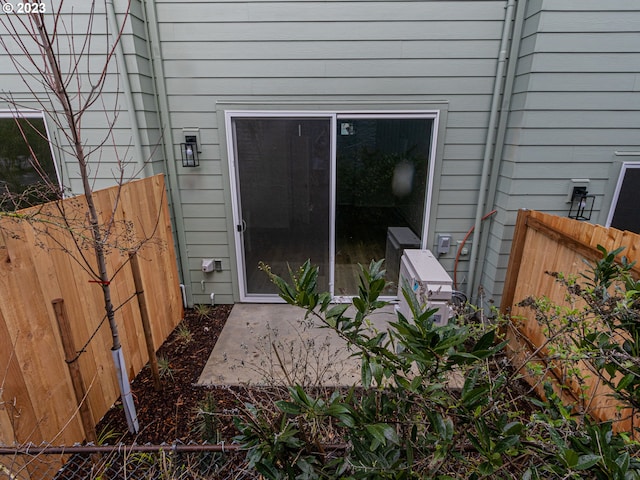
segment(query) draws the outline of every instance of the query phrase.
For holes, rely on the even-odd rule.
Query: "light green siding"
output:
[[[118,82],[118,70],[114,56],[109,64],[102,94],[84,114],[81,134],[86,152],[91,152],[101,145],[107,145],[88,156],[91,165],[92,185],[97,189],[112,185],[120,167],[124,169],[124,179],[136,177],[138,160],[132,156],[132,136],[130,127],[129,108],[123,96],[121,86]],[[95,21],[89,25],[91,4],[85,1],[73,0],[65,3],[64,8],[74,14],[58,25],[59,38],[55,48],[59,50],[58,60],[64,77],[72,75],[68,88],[74,107],[78,107],[77,94],[87,95],[100,77],[106,61],[106,53],[110,43],[104,4],[97,3]],[[8,29],[9,23],[4,20],[0,30],[3,42],[15,61],[10,60],[5,49],[0,47],[0,110],[14,110],[16,106],[10,106],[12,98],[22,107],[51,112],[61,109],[51,90],[47,92],[42,85],[43,81],[26,55],[22,52]],[[54,149],[60,168],[63,185],[73,193],[83,193],[75,159],[66,152],[71,150],[65,136],[64,119],[60,128],[49,115],[47,121],[51,142],[58,144]],[[33,39],[28,38],[20,28],[20,19],[16,13],[14,25],[21,34],[20,38],[26,50],[31,53],[36,64],[42,67],[43,63]],[[131,43],[131,29],[125,28],[122,41]],[[84,43],[77,40],[89,30],[92,42]],[[73,70],[75,60],[80,71],[79,82],[74,79]],[[78,36],[73,44],[65,37],[72,31]],[[45,16],[49,31],[54,31],[50,14]],[[16,65],[23,72],[23,77],[17,74]],[[46,3],[47,9],[55,8],[52,4]],[[113,126],[110,136],[109,125]]]
[[[600,1],[568,0],[530,1],[522,41],[514,90],[496,204],[500,212],[493,224],[484,271],[483,283],[498,293],[502,290],[511,238],[506,228],[515,223],[515,214],[519,208],[535,209],[563,216],[568,214],[569,206],[566,202],[571,178],[589,178],[589,192],[596,195],[595,206],[592,222],[598,221],[601,209],[608,210],[609,205],[604,203],[604,194],[616,179],[609,177],[610,166],[615,150],[638,150],[640,143],[638,128],[640,117],[640,35],[640,4],[634,0]]]
[[[224,135],[219,113],[230,104],[263,105],[265,109],[351,110],[411,110],[430,109],[429,101],[447,107],[446,124],[441,125],[440,152],[441,176],[437,180],[430,232],[431,239],[438,232],[449,233],[460,239],[472,224],[488,116],[505,10],[505,1],[430,2],[400,1],[290,1],[282,2],[260,1],[239,2],[217,1],[187,5],[178,1],[157,1],[161,45],[174,141],[179,144],[183,127],[199,127],[202,144],[201,165],[196,171],[178,170],[189,255],[189,286],[195,302],[208,302],[210,291],[202,292],[201,279],[208,288],[213,287],[220,302],[237,300],[237,289],[225,285],[234,278],[225,271],[235,268],[236,257],[232,243],[222,252],[220,243],[226,233],[230,243],[233,237]],[[223,254],[224,274],[202,275],[198,258]],[[452,270],[454,253],[441,258],[448,270]],[[228,222],[219,221],[224,210]]]

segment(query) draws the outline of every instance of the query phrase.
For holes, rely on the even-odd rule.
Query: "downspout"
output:
[[[129,116],[136,159],[139,169],[135,176],[140,172],[143,172],[145,176],[149,176],[149,168],[143,153],[141,136],[131,86],[128,69],[127,67],[123,48],[121,38],[119,38],[120,32],[114,7],[113,0],[106,0],[106,11],[112,38],[115,43],[116,58],[121,75],[123,90],[128,106]]]
[[[175,227],[175,239],[177,246],[178,259],[177,260],[181,278],[184,283],[188,282],[188,255],[183,213],[178,180],[178,175],[174,153],[170,112],[167,98],[166,83],[160,49],[160,39],[155,0],[141,0],[144,19],[147,31],[147,42],[150,51],[149,56],[151,64],[151,72],[162,135],[161,138],[165,167],[169,204],[172,211]]]
[[[494,156],[487,199],[487,208],[495,208],[498,184],[508,122],[518,59],[522,37],[522,33],[527,5],[527,0],[518,0],[515,18],[508,64],[505,79],[505,85],[503,95]],[[479,257],[481,266],[484,266],[488,244],[490,229],[484,229],[480,242]],[[481,280],[481,275],[479,275],[477,281],[477,285],[473,285],[473,292],[478,290]]]
[[[515,0],[508,0],[506,10],[495,78],[493,94],[484,152],[480,184],[477,205],[474,228],[475,232],[473,236],[471,253],[469,267],[467,290],[467,296],[472,302],[477,259],[478,259],[478,250],[482,219],[485,206],[489,171],[491,164],[491,160],[498,116],[499,105],[507,54],[507,49],[509,41],[509,37],[513,15]]]

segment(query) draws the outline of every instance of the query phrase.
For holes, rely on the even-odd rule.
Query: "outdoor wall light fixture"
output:
[[[199,129],[187,129],[183,129],[184,143],[180,143],[182,162],[183,167],[195,167],[199,166],[199,153],[201,153],[198,149]]]
[[[595,195],[590,195],[587,190],[587,187],[581,186],[575,186],[571,196],[571,203],[568,217],[578,220],[590,220],[594,205]]]
[[[185,142],[181,144],[181,149],[182,163],[183,167],[195,167],[199,166],[198,150],[198,146],[195,137],[189,136],[185,136]]]

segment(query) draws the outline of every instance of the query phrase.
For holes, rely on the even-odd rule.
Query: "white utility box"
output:
[[[398,286],[398,293],[399,301],[398,310],[408,319],[412,319],[411,309],[403,294],[402,289],[406,286],[412,290],[422,309],[438,309],[433,318],[436,325],[443,325],[447,324],[452,315],[451,302],[453,281],[430,250],[405,249],[402,256]]]

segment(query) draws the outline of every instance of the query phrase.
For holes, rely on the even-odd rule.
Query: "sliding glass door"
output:
[[[233,164],[234,206],[242,301],[276,300],[276,289],[258,268],[259,261],[267,264],[278,275],[287,275],[287,264],[295,268],[308,259],[320,267],[319,289],[331,292],[335,297],[357,295],[359,264],[367,265],[373,260],[384,259],[390,285],[384,294],[396,296],[400,259],[403,248],[423,248],[432,160],[432,149],[435,115],[376,115],[348,114],[288,115],[227,113],[227,124],[232,134],[229,154]]]
[[[265,274],[257,268],[260,262],[270,266],[273,272],[281,276],[287,276],[287,264],[294,268],[308,259],[320,268],[319,289],[329,290],[329,241],[331,143],[330,138],[331,121],[327,118],[248,118],[236,118],[234,122],[239,213],[236,228],[240,236],[243,261],[244,293],[248,296],[270,295],[278,293]]]
[[[433,120],[421,118],[415,119],[388,117],[340,116],[337,123],[337,150],[335,264],[335,295],[356,295],[360,270],[359,264],[366,266],[373,260],[385,259],[387,279],[390,283],[385,294],[396,295],[401,252],[403,248],[420,248],[424,227],[425,207],[432,124]]]

